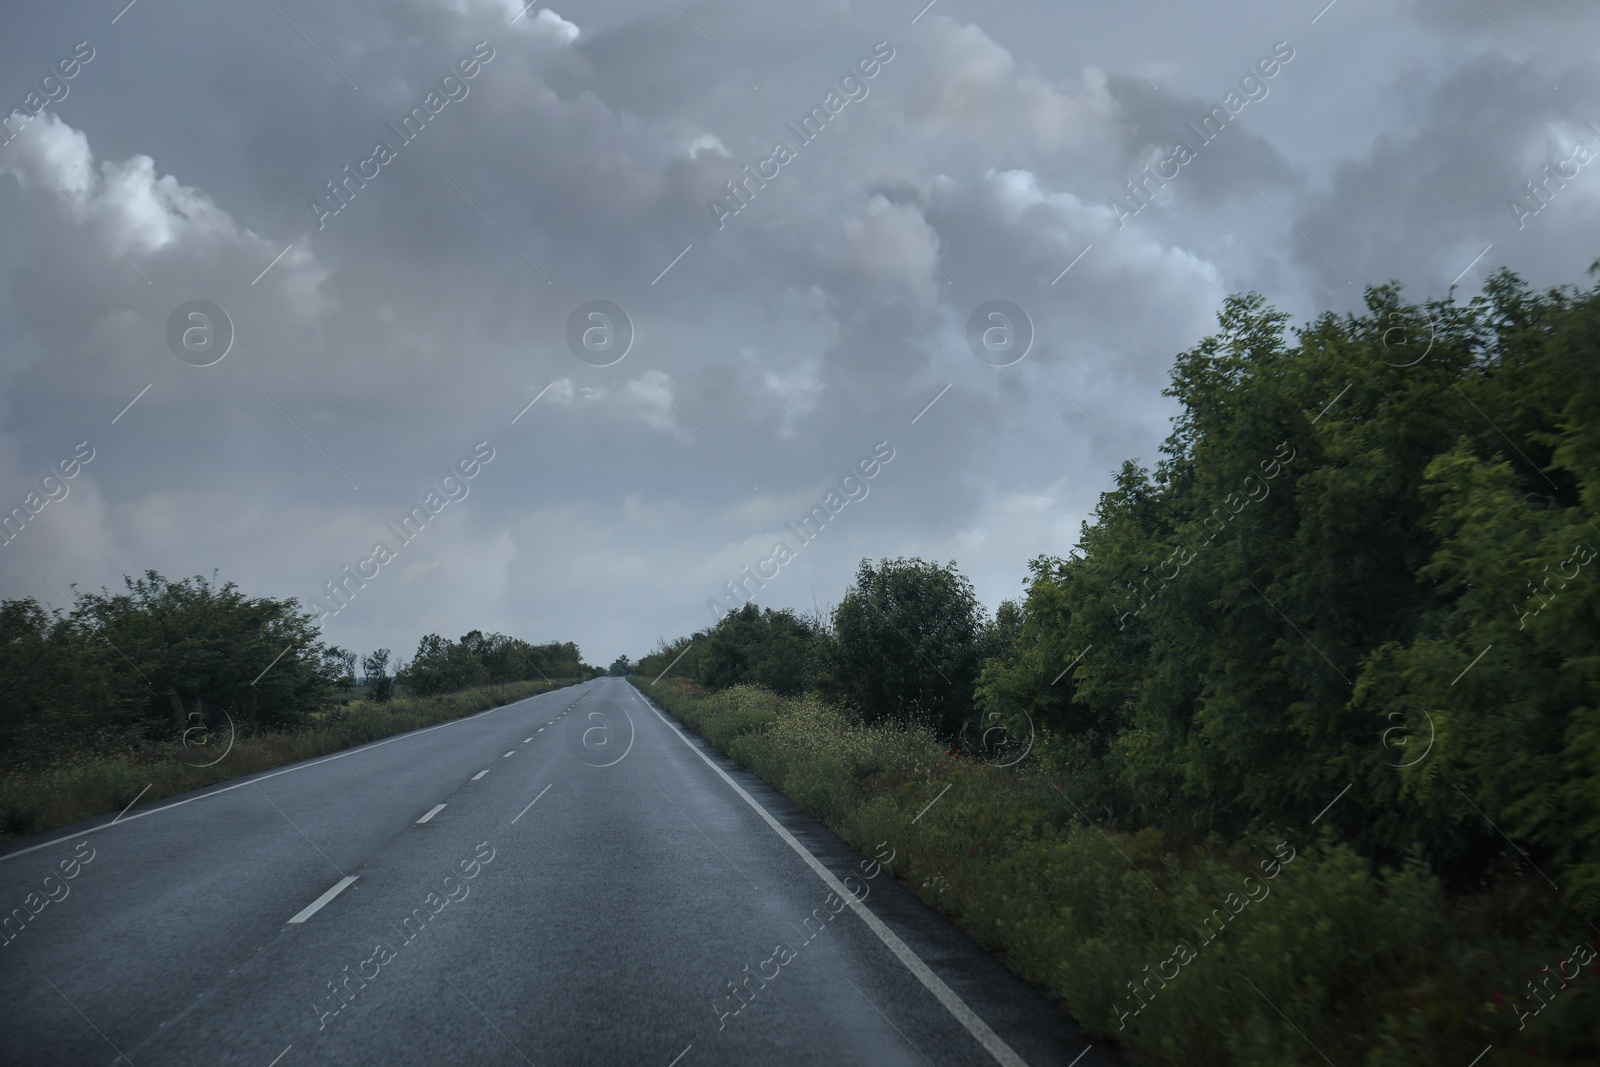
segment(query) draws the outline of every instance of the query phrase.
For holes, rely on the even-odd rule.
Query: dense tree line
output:
[[[864,718],[924,722],[951,738],[974,735],[974,688],[983,662],[1017,634],[1021,609],[1009,601],[990,620],[968,580],[953,567],[910,557],[861,563],[853,583],[829,615],[800,616],[791,611],[745,605],[724,615],[715,626],[670,643],[664,641],[634,667],[638,674],[653,677],[671,667],[671,673],[717,689],[741,683],[759,684],[787,696],[813,690],[857,709]]]
[[[572,642],[535,646],[516,639],[474,631],[455,643],[426,637],[412,665],[391,675],[387,648],[362,657],[318,640],[317,613],[301,609],[297,600],[246,596],[233,583],[198,576],[176,582],[148,570],[141,578],[126,577],[124,591],[76,592],[72,608],[47,610],[32,598],[0,600],[0,764],[35,761],[74,751],[177,739],[193,728],[218,729],[228,720],[242,733],[290,729],[350,694],[361,661],[370,699],[387,700],[397,682],[420,696],[523,678],[582,678],[593,674]]]
[[[651,677],[682,651],[672,672],[712,686],[742,681],[842,695],[871,718],[934,714],[945,730],[991,718],[1040,733],[1037,753],[1057,766],[1081,808],[1124,830],[1153,825],[1194,839],[1214,831],[1232,837],[1258,826],[1306,827],[1338,796],[1321,822],[1375,861],[1421,859],[1460,888],[1472,885],[1506,855],[1504,832],[1583,909],[1600,903],[1600,372],[1600,288],[1533,291],[1504,271],[1468,302],[1407,303],[1397,285],[1370,288],[1362,315],[1324,315],[1288,336],[1287,317],[1253,294],[1227,300],[1217,333],[1177,358],[1168,392],[1182,407],[1154,470],[1125,464],[1071,550],[1034,559],[1025,600],[986,620],[955,570],[907,560],[863,565],[828,625],[747,605],[708,630],[660,647],[638,666]]]
[[[473,630],[454,642],[432,633],[423,637],[410,664],[398,673],[398,681],[414,694],[425,696],[483,685],[536,679],[591,677],[601,672],[583,663],[578,647],[572,642],[537,645],[501,634]]]

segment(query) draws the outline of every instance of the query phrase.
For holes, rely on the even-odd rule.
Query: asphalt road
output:
[[[603,678],[464,719],[81,824],[0,850],[0,908],[12,921],[0,958],[0,1062],[60,1065],[538,1064],[656,1065],[749,1064],[1016,1064],[1100,1067],[1120,1061],[1078,1033],[1064,1014],[831,833],[655,709],[623,679]]]

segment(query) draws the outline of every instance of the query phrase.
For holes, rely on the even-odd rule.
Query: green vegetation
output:
[[[980,641],[986,621],[970,582],[954,570],[918,560],[896,560],[873,566],[862,560],[854,583],[833,613],[828,656],[832,669],[827,686],[872,720],[908,721],[919,714],[931,717],[947,733],[958,733],[971,719],[973,686],[981,661]]]
[[[757,609],[752,603],[725,614],[715,626],[669,643],[662,641],[656,650],[634,665],[634,673],[654,677],[671,666],[673,673],[717,688],[747,682],[763,685],[780,693],[792,694],[817,683],[818,662],[807,663],[807,651],[815,644],[820,628],[813,620],[804,619],[787,610]]]
[[[1126,466],[1081,536],[1082,559],[1035,559],[1018,650],[987,665],[979,705],[1007,720],[1025,712],[1044,733],[1086,807],[1123,826],[1236,836],[1255,826],[1304,827],[1350,783],[1355,784],[1325,820],[1365,858],[1392,865],[1414,856],[1460,891],[1476,885],[1509,853],[1497,826],[1558,882],[1575,913],[1594,915],[1600,894],[1600,567],[1582,568],[1600,539],[1592,520],[1600,510],[1600,292],[1531,294],[1504,273],[1468,305],[1406,306],[1391,287],[1369,292],[1369,315],[1340,322],[1329,314],[1284,343],[1283,318],[1252,297],[1229,300],[1219,334],[1179,357],[1171,391],[1185,406],[1154,475]]]
[[[400,674],[399,681],[414,694],[426,696],[485,685],[499,685],[538,678],[583,678],[597,676],[600,672],[583,664],[577,645],[570,642],[536,645],[497,633],[486,635],[475,629],[455,642],[431,634],[424,636],[412,661]]]
[[[390,675],[388,648],[360,657],[366,682],[355,683],[356,654],[317,641],[316,613],[301,611],[297,601],[245,597],[234,584],[198,577],[174,582],[150,570],[141,578],[125,578],[126,592],[77,593],[71,611],[46,611],[34,599],[0,600],[0,838],[36,832],[121,808],[137,797],[144,802],[451,719],[593,677],[600,672],[582,663],[576,644],[536,645],[497,634],[467,633],[456,643],[428,634],[410,666]]]
[[[367,698],[376,703],[384,703],[393,698],[394,680],[388,673],[389,649],[381,648],[362,658],[363,673],[367,681]]]
[[[175,583],[150,570],[143,578],[125,578],[126,593],[78,593],[71,612],[46,611],[33,599],[0,601],[0,695],[5,707],[0,724],[0,768],[25,768],[88,749],[174,738],[193,725],[220,724],[223,711],[244,731],[289,728],[335,700],[347,671],[345,653],[316,641],[315,613],[300,611],[296,601],[246,597],[232,584],[197,577]]]
[[[917,559],[896,559],[861,563],[854,581],[826,624],[820,616],[803,617],[788,610],[759,609],[750,603],[724,615],[715,626],[669,643],[665,641],[633,667],[635,673],[653,678],[665,670],[716,689],[748,682],[788,696],[812,690],[853,708],[868,719],[934,723],[947,736],[977,733],[972,691],[984,659],[1001,651],[1020,629],[1020,608],[1013,601],[1002,604],[995,620],[988,619],[968,580],[953,569]]]
[[[1026,978],[1047,988],[1093,1035],[1119,1042],[1136,1065],[1276,1067],[1324,1063],[1295,1026],[1335,1063],[1406,1067],[1419,1063],[1468,1063],[1489,1043],[1506,1052],[1496,1063],[1592,1064],[1600,1039],[1600,964],[1587,965],[1567,990],[1553,980],[1551,1004],[1519,1030],[1516,1000],[1544,966],[1555,972],[1581,939],[1537,874],[1507,870],[1482,894],[1454,896],[1418,863],[1378,871],[1329,831],[1252,832],[1231,843],[1216,835],[1187,843],[1155,829],[1103,832],[1084,823],[1064,784],[1034,760],[1012,768],[952,754],[931,730],[884,721],[874,724],[816,697],[784,697],[752,685],[712,691],[672,676],[655,685],[640,675],[631,680],[680,720],[769,782],[867,856],[895,853],[887,867],[927,903],[949,916]]]
[[[1285,317],[1251,294],[1226,301],[1218,333],[1177,358],[1169,392],[1183,407],[1153,471],[1126,464],[1068,555],[1033,559],[1025,599],[985,619],[956,571],[917,560],[866,562],[828,621],[747,607],[646,657],[637,673],[676,676],[712,687],[761,683],[711,696],[674,679],[652,689],[665,705],[863,848],[896,847],[894,870],[1030,977],[1052,988],[1094,1033],[1123,1043],[1137,1064],[1466,1062],[1494,1043],[1494,1062],[1600,1063],[1600,926],[1600,519],[1600,288],[1535,293],[1504,271],[1468,302],[1407,303],[1395,285],[1370,288],[1362,316],[1325,315],[1288,337]],[[1200,946],[1195,928],[1214,913],[1228,928]],[[1280,844],[1297,857],[1264,875]],[[951,782],[951,790],[920,823],[914,816]],[[778,685],[776,664],[800,664]]]

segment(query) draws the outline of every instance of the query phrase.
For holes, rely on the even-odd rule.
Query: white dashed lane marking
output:
[[[472,777],[471,781],[476,781],[480,779],[490,772],[487,768]]]
[[[514,825],[516,821],[520,819],[544,794],[552,786],[548,783],[547,786],[532,800],[528,806],[524,808],[522,812],[512,820],[512,824]]]
[[[446,807],[446,803],[440,803],[430,810],[415,823],[418,825],[425,824]]]
[[[356,876],[346,876],[301,911],[287,921],[294,925],[303,923],[333,899],[356,880]]]

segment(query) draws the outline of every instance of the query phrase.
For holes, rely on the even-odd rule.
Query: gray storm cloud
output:
[[[595,663],[704,624],[713,599],[876,440],[894,441],[894,468],[761,590],[761,602],[805,608],[836,600],[860,556],[915,554],[958,561],[990,604],[1018,592],[1029,557],[1064,552],[1125,456],[1153,463],[1173,410],[1161,394],[1173,356],[1206,334],[1226,293],[1254,288],[1297,316],[1354,306],[1363,285],[1393,278],[1435,295],[1487,245],[1463,287],[1505,262],[1539,283],[1574,278],[1591,259],[1600,170],[1584,167],[1520,229],[1506,202],[1600,117],[1582,37],[1558,18],[1483,4],[1516,47],[1454,4],[1299,12],[1255,1],[1223,18],[1179,4],[1139,11],[1090,5],[1095,29],[1067,5],[938,5],[920,16],[885,5],[622,4],[601,12],[529,10],[511,0],[361,1],[332,8],[288,7],[305,39],[269,7],[233,14],[194,2],[135,5],[113,24],[55,4],[0,15],[5,109],[39,110],[0,147],[0,211],[8,230],[0,337],[0,508],[18,506],[81,440],[96,456],[0,550],[4,595],[48,598],[152,567],[174,576],[218,570],[254,593],[313,599],[429,490],[472,441],[491,441],[497,457],[326,624],[332,642],[410,651],[421,632],[495,628],[531,639],[575,639]],[[1004,368],[975,359],[965,337],[973,309],[998,298],[1025,309],[1036,339],[1026,359]],[[1231,92],[1250,101],[1131,216],[1111,203]],[[235,344],[214,366],[179,360],[167,341],[174,310],[199,299],[225,309]],[[627,357],[603,367],[568,348],[568,317],[589,300],[613,301],[632,321]],[[775,137],[795,150],[734,212],[727,183],[772,157]],[[1261,90],[1239,82],[1280,39],[1295,51]],[[803,145],[786,128],[819,106],[829,118]],[[400,145],[383,131],[421,107],[428,121]],[[95,51],[69,81],[56,63],[86,39]],[[882,40],[894,51],[870,79],[856,64]],[[469,81],[459,64],[482,41],[494,54]],[[1564,17],[1593,30],[1595,16],[1573,4]]]

